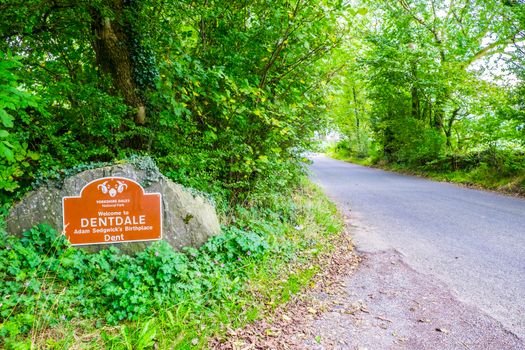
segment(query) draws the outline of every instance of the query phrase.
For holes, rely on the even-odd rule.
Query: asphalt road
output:
[[[312,177],[349,217],[350,222],[354,227],[354,240],[359,251],[374,254],[390,250],[399,252],[403,262],[416,271],[443,284],[458,301],[476,309],[501,323],[502,327],[523,340],[525,336],[525,200],[399,174],[378,170],[330,159],[324,156],[312,156]]]

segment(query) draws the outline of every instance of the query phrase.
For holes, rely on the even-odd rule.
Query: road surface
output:
[[[442,304],[442,308],[450,308],[440,316],[446,318],[460,317],[454,313],[454,309],[463,314],[460,322],[469,323],[468,319],[472,319],[471,332],[492,333],[491,327],[510,339],[493,339],[495,349],[501,341],[501,348],[522,348],[525,337],[525,200],[502,195],[365,167],[331,159],[321,155],[312,156],[312,177],[348,216],[357,250],[372,257],[367,268],[381,276],[388,276],[388,271],[381,272],[380,264],[390,261],[393,266],[398,257],[406,269],[392,272],[392,280],[383,283],[395,285],[409,293],[410,283],[399,287],[400,279],[407,278],[415,281],[411,288],[421,289],[417,293],[423,293],[426,284],[435,290],[436,300],[432,302],[433,308],[438,308],[444,293],[455,301]],[[363,282],[363,288],[372,288],[370,282]],[[466,340],[461,342],[465,348],[469,348]],[[483,346],[473,341],[474,348]],[[425,293],[417,297],[425,299]],[[428,315],[436,314],[435,310]]]

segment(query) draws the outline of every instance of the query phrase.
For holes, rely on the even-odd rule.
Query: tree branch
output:
[[[517,33],[511,37],[513,38],[502,40],[497,41],[486,46],[475,53],[471,58],[464,62],[463,67],[466,68],[476,61],[486,56],[491,55],[495,53],[499,53],[504,51],[507,46],[514,43],[514,44],[522,42],[525,42],[525,38],[521,38],[517,40],[515,40]]]
[[[290,34],[293,26],[289,22],[284,34],[278,42],[262,72],[260,82],[258,87],[262,89],[266,84],[267,77],[269,72],[271,68],[274,64],[285,45]],[[293,12],[291,17],[295,18],[300,8],[301,0],[298,0],[296,4]]]
[[[443,62],[447,61],[446,60],[446,56],[443,47],[442,43],[442,39],[439,36],[435,28],[429,26],[424,20],[420,18],[415,14],[412,11],[409,5],[406,1],[407,0],[398,0],[399,3],[412,18],[421,25],[429,31],[433,36],[435,41],[439,48],[440,56]]]

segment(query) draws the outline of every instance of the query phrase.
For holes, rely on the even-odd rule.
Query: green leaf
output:
[[[368,13],[368,9],[363,7],[361,8],[359,8],[356,13],[356,14],[361,15],[366,15]]]
[[[5,146],[2,144],[0,144],[0,149],[2,152],[5,158],[10,162],[14,162],[14,155],[13,151],[9,148]]]
[[[5,111],[6,110],[0,109],[0,119],[5,127],[11,128],[14,124],[13,123],[14,118]]]

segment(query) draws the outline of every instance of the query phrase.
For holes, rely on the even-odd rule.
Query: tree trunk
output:
[[[131,40],[131,31],[124,28],[130,25],[124,17],[124,10],[125,6],[123,0],[110,0],[110,5],[115,17],[113,20],[107,17],[103,17],[98,9],[91,8],[92,26],[94,37],[92,45],[96,55],[96,61],[101,70],[112,77],[114,85],[117,90],[123,97],[126,104],[135,108],[135,122],[138,124],[144,124],[146,120],[146,110],[144,101],[139,92],[138,87],[133,78],[133,69],[130,46]]]
[[[411,66],[412,73],[413,77],[413,84],[411,88],[412,109],[411,112],[413,118],[416,119],[420,119],[421,115],[420,110],[420,102],[418,90],[417,86],[414,84],[418,81],[417,74],[417,66],[415,61],[412,61]]]
[[[420,119],[420,102],[419,98],[418,91],[417,87],[413,86],[411,90],[412,102],[412,117],[415,119]]]
[[[358,143],[358,144],[359,149],[361,145],[360,142],[360,118],[358,106],[357,93],[354,85],[353,84],[352,89],[353,96],[354,102],[354,108],[355,122],[357,139]]]
[[[383,153],[388,163],[392,163],[393,161],[393,155],[396,150],[394,146],[395,138],[394,133],[392,130],[392,126],[388,124],[387,124],[383,130]],[[387,120],[392,120],[392,116],[390,112],[388,112],[387,116]]]
[[[456,119],[460,109],[458,108],[456,108],[453,112],[450,118],[447,123],[447,127],[445,130],[446,140],[446,144],[447,148],[450,148],[451,146],[451,140],[452,128],[454,123]]]
[[[444,129],[443,128],[443,124],[444,114],[443,107],[441,103],[437,102],[435,106],[434,112],[433,125],[434,129],[439,131]]]

